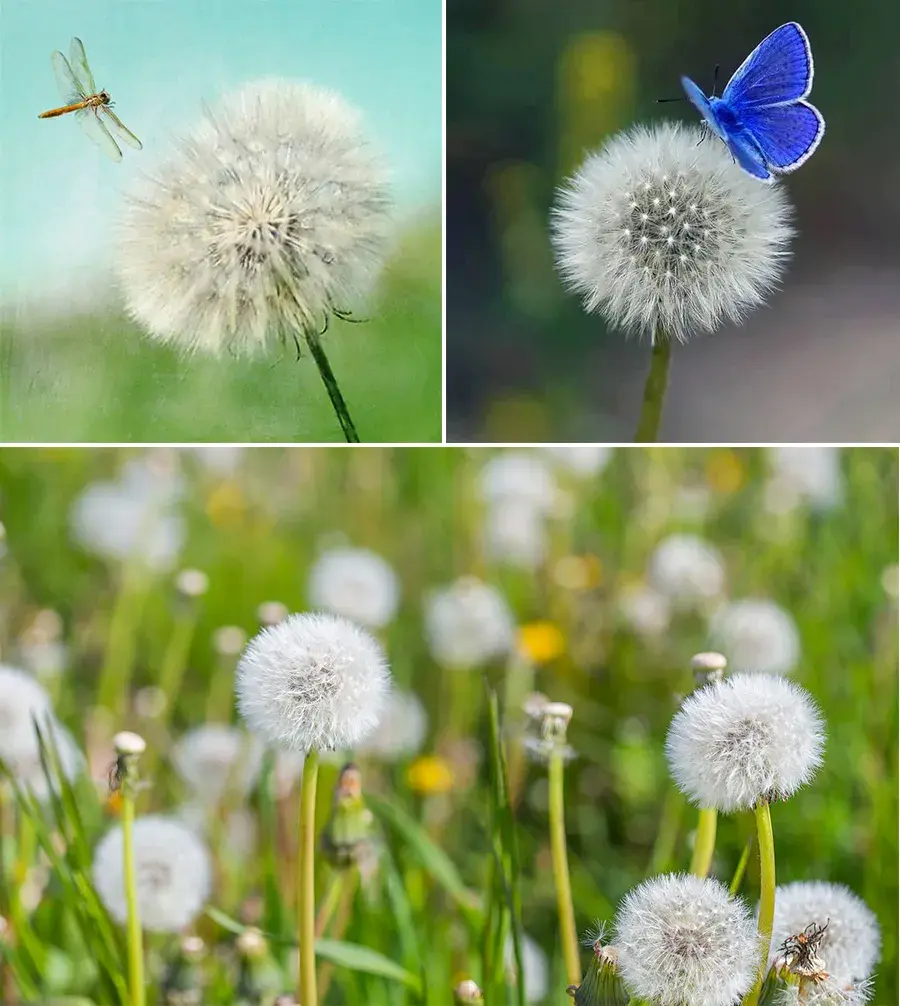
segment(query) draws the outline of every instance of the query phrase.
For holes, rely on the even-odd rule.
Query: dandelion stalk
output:
[[[121,713],[125,694],[129,685],[137,643],[136,627],[139,621],[146,591],[145,571],[139,558],[124,568],[120,587],[115,600],[110,622],[104,660],[100,674],[96,706],[114,713]]]
[[[708,875],[711,865],[715,844],[717,825],[717,811],[713,808],[702,808],[699,812],[698,823],[692,857],[690,871],[693,875],[703,878]]]
[[[300,800],[299,829],[297,920],[299,949],[298,990],[298,1002],[310,1006],[318,1006],[315,960],[315,896],[314,881],[315,859],[315,802],[319,755],[315,749],[306,754],[302,776]]]
[[[758,974],[753,987],[743,1001],[743,1006],[757,1006],[767,967],[774,919],[776,880],[774,842],[769,803],[764,798],[757,802],[755,809],[760,867],[760,891],[758,925],[760,940],[760,961]]]
[[[561,937],[567,980],[571,984],[580,984],[581,976],[578,942],[567,855],[567,844],[564,814],[564,758],[562,752],[556,751],[550,754],[548,767],[549,783],[549,806],[550,836],[554,882],[556,888]]]
[[[118,734],[114,740],[115,747],[122,766],[123,776],[121,787],[122,797],[121,823],[122,829],[123,873],[125,893],[128,970],[128,978],[130,994],[130,1006],[145,1006],[145,994],[142,927],[138,908],[134,842],[135,806],[135,793],[137,786],[137,760],[145,749],[144,741],[137,735],[125,732]]]
[[[671,355],[672,340],[664,335],[657,334],[653,341],[650,370],[645,383],[641,416],[635,437],[635,443],[655,442],[658,437],[667,386]]]
[[[359,437],[349,413],[349,411],[327,357],[321,344],[320,333],[307,329],[304,334],[305,341],[317,366],[320,375],[328,393],[332,405],[345,439],[349,443],[359,443]]]

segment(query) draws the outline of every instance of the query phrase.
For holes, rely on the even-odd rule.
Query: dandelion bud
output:
[[[146,749],[146,743],[142,737],[135,733],[128,731],[123,731],[116,734],[113,738],[113,745],[117,754],[125,756],[138,756],[144,753]]]
[[[332,814],[322,834],[322,848],[325,855],[333,865],[343,868],[355,864],[371,869],[374,864],[374,817],[363,801],[361,772],[352,762],[342,769],[335,787]]]
[[[259,958],[264,956],[268,951],[268,945],[266,939],[258,928],[250,927],[246,929],[237,937],[236,944],[237,949],[243,957],[252,958]]]
[[[613,137],[602,149],[590,155],[579,170],[560,190],[551,224],[558,269],[567,287],[582,297],[585,311],[603,313],[612,325],[653,338],[660,335],[684,342],[694,333],[714,331],[725,320],[739,322],[750,309],[762,303],[782,275],[792,234],[789,203],[781,186],[763,186],[735,168],[721,143],[697,143],[703,136],[699,129],[666,123],[648,127],[641,126]]]
[[[616,922],[616,944],[621,975],[632,996],[652,1001],[657,1006],[731,1006],[749,990],[755,978],[759,946],[757,930],[752,917],[742,902],[729,896],[728,889],[717,881],[688,875],[662,875],[646,881],[630,892],[620,907]]]
[[[467,1006],[471,1004],[483,1002],[483,995],[482,991],[475,981],[471,979],[466,979],[458,984],[454,991],[456,1002],[459,1006]]]
[[[679,788],[695,805],[728,813],[753,807],[759,800],[785,799],[810,780],[821,762],[824,743],[823,719],[808,692],[783,678],[766,675],[739,674],[695,691],[686,699],[670,725],[666,742],[666,752],[671,772]]]
[[[268,744],[298,751],[352,748],[369,734],[376,725],[389,688],[390,673],[383,652],[374,637],[347,620],[333,615],[298,614],[271,628],[262,629],[248,644],[235,672],[238,707],[247,725]]]
[[[567,992],[573,997],[575,1006],[606,1006],[610,1003],[624,1003],[628,1001],[618,968],[618,950],[612,946],[604,945],[605,925],[598,920],[585,934],[582,940],[582,945],[591,948],[591,959],[579,985],[568,987]]]
[[[566,743],[567,729],[573,713],[572,707],[566,703],[554,702],[547,702],[541,711],[539,722],[533,719],[531,723],[540,722],[540,737],[526,736],[523,742],[524,749],[537,761],[546,762],[554,755],[561,756],[566,762],[575,757],[575,751]]]
[[[694,673],[695,681],[699,687],[705,684],[723,681],[724,671],[727,665],[727,660],[722,654],[713,652],[695,654],[691,661],[691,667]]]

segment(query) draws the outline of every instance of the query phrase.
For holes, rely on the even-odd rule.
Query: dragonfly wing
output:
[[[107,156],[116,161],[122,161],[122,152],[104,123],[92,108],[87,108],[75,114],[83,130],[89,138],[99,146]]]
[[[85,89],[85,94],[92,95],[97,91],[91,71],[88,64],[83,43],[79,38],[75,37],[70,42],[70,67]]]
[[[99,110],[106,121],[104,123],[108,130],[128,145],[136,149],[142,149],[142,143],[121,121],[115,113],[107,106],[101,106]]]
[[[75,75],[66,57],[60,51],[54,51],[51,57],[51,64],[59,93],[65,104],[69,104],[82,99],[86,96],[80,82]]]

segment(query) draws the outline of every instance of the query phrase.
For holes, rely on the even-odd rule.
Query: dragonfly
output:
[[[116,161],[122,160],[122,152],[117,139],[131,147],[141,149],[143,144],[121,121],[112,110],[112,99],[107,91],[97,89],[87,59],[83,43],[78,37],[71,40],[68,60],[61,51],[54,51],[51,57],[52,67],[60,95],[64,101],[64,105],[39,114],[39,118],[52,118],[73,112],[87,136],[100,147],[107,156]]]

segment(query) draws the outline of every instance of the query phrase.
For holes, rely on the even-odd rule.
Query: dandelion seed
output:
[[[186,732],[173,746],[171,756],[172,765],[190,790],[195,799],[206,807],[219,805],[227,793],[242,798],[248,794],[257,781],[262,764],[263,748],[258,739],[228,725],[208,723]]]
[[[751,808],[760,800],[786,798],[810,780],[821,762],[824,738],[822,717],[808,692],[785,679],[768,675],[739,674],[696,690],[686,700],[671,722],[666,741],[666,754],[672,774],[680,790],[697,806],[727,813]]]
[[[388,562],[376,553],[366,549],[336,548],[321,554],[309,573],[308,600],[311,607],[345,617],[367,628],[375,629],[384,627],[394,618],[399,602],[400,589],[397,575]]]
[[[430,651],[434,660],[443,666],[456,669],[470,669],[509,654],[515,642],[515,628],[512,613],[504,597],[497,590],[474,577],[462,577],[447,587],[434,591],[426,601],[425,614],[425,630]]]
[[[823,881],[800,881],[778,886],[776,890],[774,925],[770,963],[778,956],[778,949],[786,939],[803,932],[813,923],[821,926],[827,922],[817,953],[829,973],[837,979],[850,981],[869,978],[879,958],[881,946],[881,934],[877,919],[865,902],[844,885]]]
[[[724,588],[725,576],[724,564],[720,554],[714,546],[695,536],[686,534],[673,534],[661,541],[652,554],[649,565],[648,578],[652,587],[678,607],[683,609],[701,606],[720,596]]]
[[[387,239],[389,198],[382,165],[361,134],[359,115],[335,93],[304,84],[272,80],[251,83],[229,96],[181,143],[179,153],[135,189],[121,224],[119,267],[129,311],[153,337],[191,351],[254,353],[285,332],[319,331],[334,308],[347,308],[370,286],[382,263]]]
[[[743,902],[729,896],[728,889],[717,881],[686,875],[664,875],[647,880],[629,893],[620,907],[616,922],[616,944],[620,973],[633,995],[651,1001],[657,1006],[730,1006],[748,991],[755,977],[759,946],[757,931],[752,917]]]
[[[800,657],[800,639],[796,624],[790,614],[770,599],[747,599],[730,603],[717,611],[710,620],[710,637],[728,658],[735,669],[777,675],[787,675],[795,669]]]
[[[784,191],[778,186],[761,187],[734,167],[728,154],[717,144],[698,144],[700,130],[665,124],[638,128],[615,136],[599,151],[590,155],[577,173],[560,188],[552,219],[551,233],[559,270],[568,288],[582,296],[586,312],[602,312],[612,325],[653,338],[668,337],[684,342],[694,333],[715,331],[725,319],[736,323],[762,302],[779,281],[789,256],[790,208]]]
[[[139,916],[145,929],[160,932],[177,932],[189,925],[205,904],[211,889],[211,861],[206,847],[191,829],[174,819],[158,815],[147,815],[134,822],[135,877]],[[98,894],[114,919],[121,923],[126,922],[127,912],[123,866],[123,834],[120,825],[108,831],[95,850],[93,866],[93,884]]]
[[[332,615],[294,614],[275,627],[262,629],[249,643],[236,669],[236,688],[239,711],[251,730],[266,742],[280,748],[299,751],[352,748],[374,730],[388,693],[390,676],[382,649],[373,637],[348,620]]]

